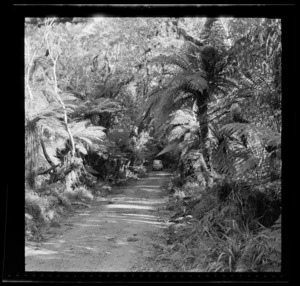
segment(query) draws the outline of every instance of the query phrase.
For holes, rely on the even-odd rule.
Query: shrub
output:
[[[243,272],[280,271],[281,265],[281,223],[280,216],[281,210],[280,206],[281,198],[280,183],[274,182],[263,185],[250,185],[243,182],[223,181],[218,183],[207,193],[203,192],[196,201],[194,193],[199,192],[198,185],[191,181],[186,182],[181,189],[177,187],[169,203],[169,208],[177,212],[173,217],[184,217],[188,214],[192,214],[192,221],[188,224],[183,223],[181,219],[177,221],[178,225],[171,224],[166,239],[168,243],[173,244],[170,249],[170,257],[181,257],[175,260],[181,270],[188,271],[226,272]],[[187,201],[187,193],[191,196]]]
[[[83,186],[79,186],[81,187],[76,188],[73,190],[69,190],[64,193],[67,198],[72,201],[91,201],[93,198],[93,196],[90,190]]]

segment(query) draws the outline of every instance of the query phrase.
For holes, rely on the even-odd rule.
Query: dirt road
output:
[[[147,257],[152,257],[151,246],[153,242],[152,237],[161,234],[166,224],[163,219],[167,213],[164,206],[167,200],[167,193],[160,188],[168,179],[170,175],[165,172],[151,172],[149,176],[131,184],[117,189],[104,199],[100,196],[95,198],[90,208],[83,209],[65,221],[61,228],[56,231],[56,236],[39,243],[27,242],[25,249],[25,271],[59,271],[98,272],[105,271],[109,272],[124,271],[156,271],[147,261]]]

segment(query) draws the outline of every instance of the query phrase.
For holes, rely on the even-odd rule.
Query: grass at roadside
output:
[[[179,271],[214,272],[277,272],[281,270],[281,221],[280,192],[280,185],[277,181],[267,187],[268,189],[257,186],[246,187],[241,184],[219,183],[211,193],[200,192],[195,183],[190,183],[180,186],[178,178],[174,178],[167,187],[171,193],[168,209],[174,212],[169,219],[169,226],[165,233],[164,238],[158,247],[160,253],[156,257],[164,257]],[[260,212],[263,207],[264,213]]]

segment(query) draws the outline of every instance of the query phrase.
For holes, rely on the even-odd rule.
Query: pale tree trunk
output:
[[[25,81],[29,96],[29,99],[32,100],[33,100],[33,97],[31,89],[29,82],[30,74],[30,72],[32,65],[35,54],[35,51],[32,56],[31,58],[30,51],[30,47],[26,40],[25,41],[25,45],[27,52],[27,56],[28,66],[27,73],[25,73]]]
[[[67,132],[68,133],[71,146],[70,158],[67,158],[66,163],[66,165],[70,165],[73,163],[75,155],[75,147],[74,140],[73,136],[69,127],[68,121],[67,112],[65,105],[60,96],[58,91],[58,87],[56,71],[57,60],[58,60],[59,55],[58,53],[56,57],[54,57],[53,52],[53,50],[49,43],[48,38],[49,33],[46,36],[47,49],[48,48],[50,58],[51,58],[53,65],[54,88],[54,92],[56,96],[57,99],[61,105],[63,109],[64,113],[64,121]],[[73,169],[72,171],[68,173],[65,177],[65,190],[70,190],[73,181],[76,176],[76,173]],[[53,23],[53,19],[48,26],[50,28]],[[59,45],[59,41],[58,44],[56,45]]]

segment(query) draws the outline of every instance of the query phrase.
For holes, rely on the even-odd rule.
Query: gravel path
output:
[[[80,210],[73,216],[67,219],[61,227],[54,231],[55,236],[39,243],[27,242],[25,249],[25,271],[58,271],[99,272],[103,271],[110,272],[120,271],[124,272],[133,271],[155,271],[147,259],[153,255],[151,248],[154,236],[162,234],[162,229],[166,227],[163,217],[167,215],[164,205],[167,201],[167,193],[161,187],[169,178],[170,174],[165,172],[151,172],[148,177],[139,180],[128,186],[120,187],[112,191],[112,194],[104,198],[96,196],[91,207]]]

